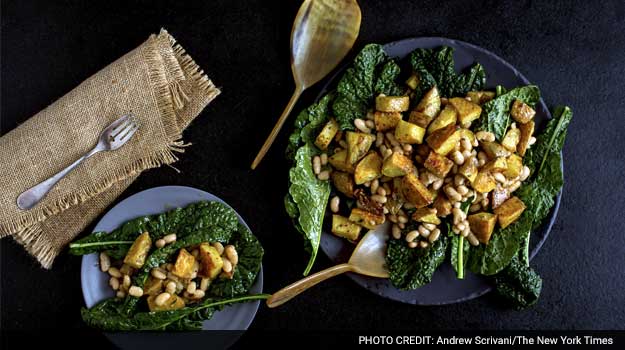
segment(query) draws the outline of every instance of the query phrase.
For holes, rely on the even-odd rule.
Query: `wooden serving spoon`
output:
[[[388,225],[382,225],[377,228],[368,232],[361,240],[354,250],[348,262],[331,267],[309,276],[294,283],[280,290],[272,295],[266,302],[267,306],[271,308],[279,306],[283,304],[307,289],[327,279],[346,272],[353,272],[369,276],[383,278],[389,278],[389,273],[385,265],[385,258],[386,242],[388,239]]]
[[[295,84],[295,90],[289,102],[250,167],[254,170],[266,154],[295,104],[303,91],[323,78],[344,58],[352,47],[358,35],[361,21],[361,12],[356,0],[305,0],[299,9],[292,28],[291,39],[291,66]]]

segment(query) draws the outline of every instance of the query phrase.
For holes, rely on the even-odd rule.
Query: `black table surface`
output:
[[[251,328],[256,330],[359,329],[623,329],[625,322],[625,219],[624,191],[625,147],[625,2],[617,1],[588,2],[584,1],[403,1],[361,0],[363,19],[356,50],[370,42],[383,43],[408,37],[439,36],[463,40],[491,50],[519,69],[528,79],[539,86],[548,105],[568,104],[574,112],[564,152],[565,183],[562,204],[550,237],[532,263],[545,281],[541,297],[536,306],[520,312],[507,309],[491,296],[449,306],[415,307],[384,299],[362,289],[345,276],[334,278],[273,311],[262,305]],[[283,154],[287,137],[287,126],[260,167],[254,172],[248,167],[294,89],[289,66],[290,28],[300,1],[227,0],[221,1],[3,1],[1,4],[1,134],[6,133],[57,99],[98,70],[130,50],[164,26],[177,39],[224,92],[207,107],[183,135],[192,143],[176,165],[181,174],[167,167],[146,171],[117,201],[139,191],[161,185],[183,185],[196,187],[220,196],[241,213],[265,247],[265,291],[272,292],[299,278],[307,262],[302,238],[293,228],[283,208],[288,166]],[[80,286],[80,258],[61,254],[50,271],[42,269],[17,243],[8,238],[1,240],[1,324],[2,330],[85,329],[78,312],[83,303]],[[313,101],[319,90],[319,84],[305,93],[295,109],[300,110]],[[314,271],[331,266],[331,262],[320,252]]]

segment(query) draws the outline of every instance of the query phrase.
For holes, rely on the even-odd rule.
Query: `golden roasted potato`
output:
[[[511,154],[507,159],[507,167],[503,172],[503,173],[506,177],[510,179],[515,178],[519,176],[522,170],[523,166],[522,159],[519,155],[515,154]]]
[[[351,175],[345,172],[337,171],[332,171],[331,178],[335,188],[349,198],[353,198],[353,194],[355,185],[353,178]]]
[[[458,114],[458,122],[461,124],[467,124],[479,118],[481,113],[482,109],[478,104],[468,101],[464,98],[456,97],[449,99],[449,103],[457,110]]]
[[[472,183],[472,187],[478,192],[483,193],[487,193],[493,190],[496,186],[496,181],[489,171],[479,171],[477,175]]]
[[[452,203],[444,196],[440,195],[442,196],[437,196],[433,204],[433,208],[437,210],[436,216],[440,217],[445,217],[452,213],[453,207]]]
[[[410,89],[415,90],[417,87],[420,81],[419,77],[415,74],[412,74],[406,81],[405,83]]]
[[[367,154],[369,150],[375,139],[374,135],[357,132],[348,131],[346,134],[346,141],[348,145],[348,163],[354,164]]]
[[[526,152],[529,147],[530,138],[531,138],[534,132],[535,124],[533,120],[523,124],[517,125],[520,132],[519,142],[517,146],[517,153],[522,156],[524,156]]]
[[[513,104],[510,113],[513,119],[519,123],[524,124],[530,121],[535,116],[535,111],[528,105],[521,101],[517,99]]]
[[[460,140],[462,132],[454,125],[449,125],[441,129],[437,130],[427,137],[426,141],[433,150],[440,155],[445,156],[454,149],[458,141]]]
[[[501,172],[506,171],[508,167],[506,158],[500,157],[498,157],[486,163],[481,169],[481,171]]]
[[[329,157],[328,161],[332,166],[332,167],[338,170],[353,174],[355,170],[355,166],[347,161],[348,154],[348,150],[342,150]]]
[[[437,215],[437,209],[424,207],[418,209],[413,213],[412,218],[416,221],[424,223],[429,223],[439,225],[441,222]]]
[[[467,97],[471,100],[471,102],[481,105],[491,100],[495,97],[495,92],[489,91],[469,91],[466,96]]]
[[[439,113],[441,104],[440,95],[438,90],[436,86],[432,87],[423,97],[418,104],[415,110],[424,114],[432,118],[433,118]]]
[[[414,173],[409,173],[403,177],[401,183],[401,190],[404,197],[407,201],[413,204],[417,208],[425,207],[432,203],[434,199],[434,194],[430,192],[428,188],[422,183]]]
[[[163,288],[163,280],[152,277],[154,276],[149,276],[145,283],[143,287],[144,295],[156,295],[160,294]]]
[[[415,110],[412,110],[409,115],[408,122],[419,126],[425,129],[427,128],[430,123],[433,119],[434,118]]]
[[[491,160],[492,159],[499,157],[507,157],[512,153],[498,143],[496,142],[480,142],[481,146],[483,150],[488,156]]]
[[[202,277],[206,277],[212,279],[216,278],[222,270],[223,264],[223,260],[220,255],[216,248],[207,243],[202,243],[199,247],[200,268],[197,274]]]
[[[397,152],[394,152],[384,160],[382,168],[382,174],[386,176],[391,177],[403,176],[412,171],[413,169],[413,164],[409,158]]]
[[[331,118],[325,125],[317,137],[314,143],[318,148],[322,150],[326,150],[329,145],[332,141],[335,136],[340,129],[338,124],[335,119]]]
[[[155,301],[157,295],[150,295],[147,299],[148,307],[151,312],[165,311],[176,310],[185,307],[185,301],[180,297],[174,294],[162,305],[157,305]]]
[[[377,96],[375,101],[376,105],[376,110],[384,112],[399,112],[408,111],[410,102],[408,96],[388,96],[381,94]]]
[[[463,164],[457,171],[472,183],[475,179],[476,178],[478,173],[478,169],[477,166],[473,160],[468,160],[463,163]]]
[[[396,127],[400,120],[402,120],[402,116],[400,112],[386,112],[376,111],[374,114],[374,121],[377,131],[385,131],[390,130]]]
[[[191,278],[194,269],[195,259],[186,249],[182,248],[179,252],[178,256],[175,262],[174,266],[171,271],[173,274],[181,278]]]
[[[435,175],[440,178],[444,178],[449,172],[452,168],[455,163],[447,158],[447,157],[439,155],[438,153],[431,151],[423,164],[425,168]]]
[[[354,177],[355,183],[358,185],[363,184],[366,182],[374,180],[382,175],[381,171],[382,167],[382,159],[377,152],[371,152],[361,160],[356,167]]]
[[[375,229],[379,225],[385,222],[385,214],[379,214],[367,211],[363,209],[359,208],[353,208],[351,212],[349,217],[349,221],[356,223],[360,225],[369,229]]]
[[[413,144],[420,144],[423,142],[423,138],[425,134],[425,129],[415,124],[401,120],[397,124],[395,131],[395,137],[398,141],[402,143]]]
[[[430,134],[437,130],[445,127],[451,124],[456,124],[457,118],[457,111],[452,105],[448,104],[444,108],[432,122],[428,125],[427,133]]]
[[[148,232],[144,232],[135,239],[124,259],[124,263],[137,269],[142,267],[146,259],[152,244],[152,242]]]
[[[473,145],[476,139],[476,137],[475,135],[471,130],[463,128],[461,130],[460,128],[461,134],[461,138],[465,138],[466,139]]]
[[[340,237],[342,237],[355,242],[358,238],[361,230],[361,226],[357,224],[352,222],[343,216],[334,214],[332,221],[332,233]]]
[[[501,142],[502,146],[504,147],[511,152],[515,152],[520,139],[520,129],[516,128],[512,129],[509,129],[508,131]]]
[[[513,196],[507,200],[497,208],[494,209],[494,213],[497,214],[499,225],[503,228],[507,227],[518,219],[526,208],[525,204],[517,197]]]
[[[494,230],[495,224],[496,224],[497,216],[491,213],[483,212],[470,215],[467,218],[471,230],[478,240],[480,242],[484,244],[488,243]]]
[[[493,209],[497,208],[498,207],[502,204],[510,197],[510,193],[508,189],[504,188],[500,185],[498,184],[492,191],[490,194],[491,196],[491,205]]]

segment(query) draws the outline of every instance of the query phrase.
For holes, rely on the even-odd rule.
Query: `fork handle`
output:
[[[48,192],[53,188],[55,184],[81,163],[100,150],[96,147],[65,168],[49,178],[29,189],[20,194],[17,199],[17,204],[20,209],[25,210],[29,210],[45,197]]]

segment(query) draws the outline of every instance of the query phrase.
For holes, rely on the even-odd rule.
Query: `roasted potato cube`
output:
[[[430,123],[428,127],[427,132],[429,135],[435,131],[445,127],[451,124],[456,124],[457,118],[457,111],[452,105],[448,104],[444,108],[434,120]]]
[[[346,134],[346,139],[348,146],[348,163],[354,164],[367,154],[367,153],[375,139],[374,135],[357,132],[348,131]]]
[[[425,129],[427,128],[430,123],[433,119],[433,118],[420,112],[412,110],[409,115],[408,122],[419,126]]]
[[[391,177],[403,176],[412,171],[413,169],[413,164],[409,158],[397,152],[393,152],[391,155],[384,160],[382,168],[382,174],[386,176]]]
[[[483,149],[490,159],[493,159],[499,157],[507,157],[512,153],[498,143],[496,142],[481,142],[482,149]]]
[[[456,97],[449,99],[449,103],[457,110],[458,114],[458,122],[461,124],[467,124],[479,118],[481,113],[482,109],[478,104],[468,101],[464,98]]]
[[[406,121],[400,120],[396,127],[395,132],[395,137],[398,141],[402,143],[413,144],[420,144],[423,142],[423,138],[425,134],[425,129],[415,124]]]
[[[353,198],[353,195],[355,184],[352,176],[346,172],[334,171],[331,175],[332,182],[337,190],[342,193],[349,198]]]
[[[362,227],[359,225],[350,221],[349,219],[342,216],[334,214],[332,221],[332,233],[340,237],[342,237],[355,242],[358,238]]]
[[[511,152],[515,152],[520,139],[520,129],[516,128],[512,129],[509,129],[508,131],[501,142],[502,146],[504,147]]]
[[[471,183],[473,188],[478,192],[483,193],[487,193],[493,190],[496,186],[496,181],[489,171],[479,171],[473,182]]]
[[[490,193],[491,197],[491,204],[493,209],[497,208],[498,207],[502,204],[510,197],[510,193],[508,189],[504,188],[500,185],[498,184],[492,192]]]
[[[144,232],[135,239],[128,252],[124,259],[124,263],[138,269],[142,267],[146,259],[148,254],[151,247],[152,242],[148,232]]]
[[[467,217],[471,231],[481,243],[486,244],[488,243],[494,230],[495,224],[496,224],[497,216],[493,214],[485,212],[475,213]]]
[[[465,138],[466,139],[473,145],[476,139],[476,137],[474,133],[471,130],[463,128],[461,130],[460,128],[461,134],[461,138]]]
[[[530,121],[534,117],[535,113],[534,109],[533,109],[528,105],[521,101],[517,99],[513,104],[510,113],[513,119],[519,123],[524,124]]]
[[[160,294],[163,288],[163,280],[158,279],[153,277],[154,276],[149,276],[143,287],[144,294],[147,295],[156,295]]]
[[[150,295],[147,299],[148,307],[151,312],[168,311],[180,309],[185,307],[185,303],[182,298],[174,294],[162,305],[157,305],[155,301],[157,295]]]
[[[471,182],[475,181],[475,177],[476,178],[478,173],[478,169],[476,164],[473,160],[469,160],[464,162],[462,166],[461,165],[458,171],[458,172]]]
[[[314,143],[318,148],[322,150],[326,150],[329,145],[339,130],[339,126],[335,119],[331,118],[325,125],[317,137]]]
[[[194,269],[195,259],[186,249],[182,248],[179,252],[178,256],[176,260],[173,268],[171,272],[175,275],[181,278],[191,278]]]
[[[534,121],[530,121],[526,123],[518,125],[520,132],[519,142],[517,146],[517,153],[522,156],[525,156],[526,151],[529,147],[530,138],[531,138],[534,132],[535,125]]]
[[[217,277],[221,271],[223,266],[223,260],[220,255],[216,248],[207,243],[202,243],[199,247],[200,269],[198,272],[199,276],[208,278],[213,279]]]
[[[410,101],[408,96],[388,96],[381,94],[376,97],[376,110],[384,112],[402,112],[408,110]]]
[[[374,180],[382,175],[381,171],[382,167],[382,159],[377,152],[371,152],[361,160],[356,167],[354,177],[355,183],[358,185],[363,184],[366,182]]]
[[[378,214],[370,212],[360,208],[353,208],[350,214],[349,219],[351,222],[356,223],[366,228],[371,229],[375,229],[379,225],[385,222],[385,216],[382,214]]]
[[[484,165],[481,169],[481,171],[500,172],[501,172],[505,171],[508,167],[506,158],[500,157],[499,157],[490,161]]]
[[[432,118],[433,118],[439,113],[441,104],[440,95],[438,90],[436,86],[432,87],[423,97],[418,104],[415,110],[424,114]]]
[[[451,214],[453,207],[452,203],[444,196],[440,195],[442,196],[437,196],[435,200],[434,201],[433,206],[437,211],[436,215],[439,217],[445,217]]]
[[[418,209],[413,213],[412,218],[416,221],[424,223],[429,223],[439,225],[441,222],[437,215],[437,209],[424,207]]]
[[[384,112],[376,111],[374,114],[374,121],[377,131],[386,131],[395,128],[399,122],[402,118],[401,113],[397,112]]]
[[[491,100],[495,97],[495,92],[489,91],[470,91],[467,93],[467,97],[471,100],[471,102],[481,105]]]
[[[406,81],[405,83],[410,89],[415,90],[417,87],[420,81],[419,77],[415,74],[412,74]]]
[[[506,177],[510,179],[515,178],[519,176],[522,170],[523,166],[522,159],[519,155],[515,154],[511,154],[507,159],[507,167],[503,172],[503,173]]]
[[[353,174],[355,170],[355,166],[347,161],[348,151],[346,150],[342,150],[329,157],[328,160],[332,167],[338,170]]]
[[[426,141],[433,150],[440,155],[445,156],[454,149],[457,143],[460,140],[462,132],[454,125],[449,125],[441,129],[437,130],[427,137]]]
[[[418,178],[414,173],[409,173],[402,178],[401,187],[402,192],[405,199],[409,202],[413,204],[417,208],[425,207],[432,203],[434,199],[434,195],[428,189]]]
[[[526,208],[525,204],[517,197],[513,196],[507,200],[497,208],[494,209],[494,213],[497,214],[499,225],[503,228],[507,227],[518,219]]]
[[[444,156],[442,156],[435,152],[431,151],[426,159],[423,164],[425,168],[435,175],[440,178],[445,178],[454,165],[453,161],[450,160]]]

